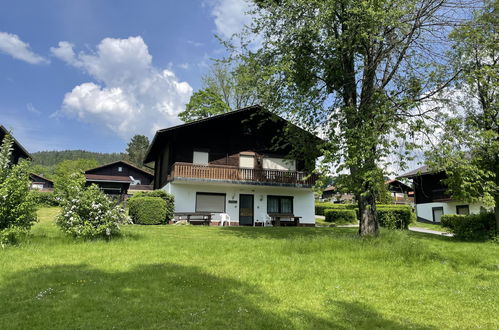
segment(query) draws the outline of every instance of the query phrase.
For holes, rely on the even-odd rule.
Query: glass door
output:
[[[253,195],[241,194],[240,196],[239,219],[239,224],[242,225],[251,226],[253,225],[254,217],[254,197]]]

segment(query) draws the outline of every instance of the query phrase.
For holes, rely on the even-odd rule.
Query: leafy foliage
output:
[[[82,175],[76,173],[69,176],[66,186],[62,189],[64,197],[61,202],[62,208],[60,215],[56,218],[56,223],[61,229],[65,233],[76,238],[82,238],[87,239],[100,237],[109,239],[120,234],[120,225],[129,221],[123,208],[104,194],[95,184],[85,188],[85,180]]]
[[[143,167],[143,162],[149,146],[149,140],[146,136],[142,135],[134,135],[131,139],[127,146],[126,151],[128,160],[134,164],[139,167]]]
[[[316,202],[315,205],[315,214],[324,216],[325,214],[325,210],[328,209],[357,209],[357,205],[355,204],[338,204],[327,202]]]
[[[57,195],[63,195],[60,197],[65,197],[67,188],[74,184],[72,177],[76,174],[81,174],[85,171],[92,168],[96,167],[99,165],[96,160],[92,159],[78,159],[76,160],[65,160],[57,165],[53,176],[54,186],[54,190]]]
[[[385,173],[379,168],[389,164],[388,156],[398,154],[405,161],[415,142],[406,133],[432,129],[422,124],[426,114],[417,108],[420,102],[445,86],[442,73],[446,59],[441,54],[429,51],[432,43],[440,44],[439,33],[433,26],[447,24],[443,14],[452,2],[431,0],[338,1],[328,0],[284,0],[280,1],[255,1],[254,20],[249,32],[262,38],[261,46],[257,51],[248,46],[235,56],[248,63],[257,63],[259,68],[256,86],[263,106],[297,122],[307,129],[321,131],[326,127],[327,143],[323,146],[325,167],[338,171],[349,170],[348,190],[356,195],[361,220],[359,233],[363,235],[376,235],[378,231],[375,203],[380,181]]]
[[[216,62],[212,67],[209,73],[202,78],[203,82],[203,88],[193,94],[189,102],[186,106],[186,110],[180,113],[179,118],[185,122],[189,122],[205,118],[224,113],[241,108],[253,105],[257,102],[256,91],[253,70],[251,66],[239,63],[232,66],[224,62]]]
[[[163,190],[159,189],[157,190],[146,192],[139,192],[133,195],[133,196],[130,200],[134,199],[138,197],[159,197],[166,201],[166,208],[165,221],[167,222],[172,219],[173,219],[174,215],[175,205],[174,206],[175,200],[174,195],[170,194]]]
[[[357,218],[356,211],[351,209],[327,209],[324,211],[325,217],[325,222],[344,223],[357,223],[358,219]]]
[[[377,208],[377,213],[378,219],[380,226],[385,227],[391,229],[408,229],[409,224],[415,221],[415,215],[410,206],[402,206],[396,205],[390,206],[386,206],[378,205]]]
[[[33,201],[38,207],[43,206],[58,206],[60,203],[59,198],[57,198],[55,193],[54,192],[46,191],[31,191],[30,193]]]
[[[10,164],[13,140],[8,133],[4,138],[0,150],[0,244],[15,243],[20,237],[28,231],[36,220],[36,212],[35,205],[29,193],[29,189],[30,183],[28,169],[28,163],[23,160],[17,165]]]
[[[485,213],[466,215],[443,215],[441,221],[443,226],[450,229],[456,238],[463,240],[484,240],[492,238],[497,235],[495,228],[495,220],[494,213],[490,212],[483,212]]]
[[[128,202],[129,210],[129,214],[133,222],[139,224],[164,224],[167,218],[166,215],[166,203],[163,198],[157,197],[133,197]]]

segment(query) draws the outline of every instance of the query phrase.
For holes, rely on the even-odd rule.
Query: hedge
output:
[[[346,209],[327,209],[324,211],[325,215],[325,221],[327,222],[342,223],[356,223],[357,221],[357,215],[355,211],[356,210]]]
[[[410,206],[398,205],[392,205],[388,206],[384,205],[377,205],[377,212],[379,225],[391,229],[408,229],[409,224],[415,220],[415,216]]]
[[[54,193],[49,191],[50,192],[44,191],[46,192],[38,191],[31,191],[30,193],[33,199],[33,200],[37,206],[59,206],[60,204],[56,197]]]
[[[454,234],[457,239],[466,240],[486,240],[492,238],[497,234],[495,228],[495,214],[491,212],[467,215],[443,215],[441,221],[442,225],[450,230]]]
[[[136,197],[129,199],[128,203],[129,209],[129,214],[133,222],[137,224],[161,224],[167,222],[166,212],[167,206],[165,200],[159,197]]]
[[[163,190],[153,190],[155,191],[143,192],[139,192],[133,195],[134,196],[130,198],[130,200],[141,197],[158,197],[163,199],[166,203],[166,216],[165,220],[167,224],[169,220],[170,220],[174,218],[174,195],[170,194]]]
[[[315,205],[315,214],[318,215],[325,215],[324,211],[327,209],[356,209],[358,205],[354,204],[339,204],[327,202],[316,202]]]

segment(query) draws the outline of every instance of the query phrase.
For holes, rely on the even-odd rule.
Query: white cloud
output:
[[[36,115],[40,115],[41,113],[40,109],[39,111],[36,107],[34,107],[32,103],[27,103],[26,106],[27,110],[32,113]]]
[[[16,59],[24,61],[31,64],[42,64],[49,63],[49,61],[43,57],[32,52],[28,43],[23,42],[17,35],[4,32],[0,32],[0,51],[11,56]]]
[[[180,122],[177,116],[183,110],[192,93],[192,87],[186,82],[181,82],[171,70],[155,68],[152,64],[152,57],[149,53],[148,48],[141,37],[131,37],[126,39],[119,39],[107,38],[102,40],[94,53],[75,53],[71,44],[67,42],[60,42],[58,47],[50,49],[54,55],[71,65],[80,68],[97,81],[84,83],[73,88],[73,90],[65,95],[61,112],[70,116],[74,116],[83,121],[99,123],[104,125],[126,140],[135,134],[142,134],[151,135],[158,128],[164,128]]]
[[[250,4],[247,0],[212,0],[207,2],[212,8],[211,14],[213,15],[217,33],[223,37],[230,38],[235,34],[241,32],[244,26],[250,24],[251,20],[251,16],[246,13],[252,8]]]

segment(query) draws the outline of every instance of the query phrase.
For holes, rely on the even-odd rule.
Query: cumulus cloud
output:
[[[250,3],[246,0],[212,0],[207,3],[212,7],[211,15],[213,15],[217,33],[223,37],[228,38],[242,31],[243,27],[251,22],[251,16],[246,13],[251,9]]]
[[[79,68],[96,80],[93,82],[88,82],[78,85],[65,95],[61,111],[65,115],[73,116],[83,121],[101,123],[126,140],[135,134],[141,134],[152,135],[156,129],[170,126],[180,122],[177,116],[184,108],[192,93],[192,87],[186,82],[181,82],[170,69],[158,69],[152,65],[152,58],[143,39],[139,36],[122,39],[107,38],[103,39],[92,53],[76,53],[72,44],[64,41],[59,43],[58,47],[51,48],[52,54],[70,65]]]
[[[4,32],[0,32],[0,51],[11,56],[16,59],[24,61],[31,64],[42,64],[49,63],[49,61],[43,57],[32,52],[28,43],[24,42],[20,39],[18,35],[8,33]]]

